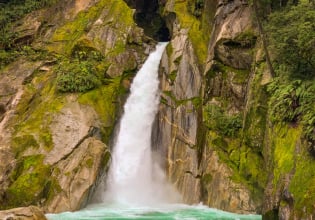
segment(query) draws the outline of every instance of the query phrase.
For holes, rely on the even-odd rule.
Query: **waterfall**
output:
[[[159,99],[159,88],[158,72],[159,64],[167,43],[159,43],[155,51],[151,53],[146,61],[135,77],[131,86],[130,95],[127,100],[124,107],[124,112],[120,124],[120,128],[112,154],[112,161],[108,177],[106,190],[102,197],[103,202],[131,205],[149,205],[167,203],[178,200],[178,195],[167,182],[163,172],[152,158],[151,145],[151,136],[152,124],[158,109]]]
[[[88,219],[92,220],[135,219],[204,219],[250,220],[261,220],[261,216],[253,215],[240,215],[229,213],[206,207],[201,205],[191,206],[183,204],[178,204],[181,200],[179,195],[171,185],[167,181],[164,173],[152,158],[151,145],[151,130],[153,121],[158,108],[159,101],[158,78],[158,69],[162,54],[167,44],[165,43],[159,43],[155,51],[149,55],[149,57],[135,77],[131,86],[131,92],[124,107],[124,113],[120,123],[120,128],[112,154],[112,161],[107,180],[108,181],[100,185],[95,194],[95,202],[100,202],[97,204],[92,204],[82,210],[75,212],[67,212],[56,214],[45,214],[49,220],[69,220]]]

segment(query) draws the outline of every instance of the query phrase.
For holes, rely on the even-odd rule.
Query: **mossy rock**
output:
[[[37,205],[40,200],[45,197],[44,193],[44,189],[49,179],[50,175],[50,166],[43,164],[44,155],[38,154],[19,158],[17,165],[15,169],[11,175],[12,183],[6,191],[5,195],[7,200],[4,208],[11,208],[21,206]]]
[[[101,14],[106,10],[106,16],[102,18],[103,22],[100,27],[107,25],[115,27],[115,30],[120,30],[116,33],[119,35],[120,40],[117,40],[116,44],[112,50],[115,51],[120,50],[117,48],[122,48],[126,43],[127,39],[127,35],[123,35],[129,32],[130,27],[136,26],[133,20],[133,13],[132,11],[123,0],[101,0],[87,10],[79,12],[75,18],[57,29],[52,37],[50,41],[51,45],[48,45],[48,49],[61,54],[70,55],[74,47],[80,39],[85,38],[86,34],[90,31],[94,24],[97,19],[100,18]],[[101,47],[99,46],[104,44],[104,39],[99,39],[96,36],[93,40],[95,46],[101,51]]]
[[[188,34],[199,62],[199,64],[203,64],[206,61],[207,55],[208,44],[211,30],[207,29],[210,28],[206,24],[203,19],[199,19],[193,15],[189,12],[189,6],[187,1],[175,1],[174,7],[173,9],[176,14],[177,18],[180,22],[181,28],[188,29]],[[171,12],[167,12],[165,13],[169,13]]]
[[[101,61],[103,57],[102,53],[96,48],[93,42],[87,38],[86,38],[82,37],[84,38],[79,39],[76,43],[72,49],[71,53],[72,57],[75,57],[81,59],[93,58],[96,60],[97,60]]]
[[[29,134],[30,135],[17,136],[13,138],[12,142],[12,146],[13,150],[17,156],[28,148],[31,148],[38,149],[40,146],[34,136]]]
[[[116,114],[118,102],[117,101],[120,95],[124,94],[125,89],[122,87],[121,83],[122,77],[115,77],[117,78],[107,80],[106,85],[101,86],[98,88],[88,92],[80,95],[78,100],[80,104],[88,105],[92,107],[98,114],[100,118],[102,123],[102,127],[101,131],[103,138],[103,143],[108,143],[113,130],[116,119]]]

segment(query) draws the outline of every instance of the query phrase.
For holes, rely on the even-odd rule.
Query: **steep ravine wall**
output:
[[[150,26],[151,21],[143,24],[150,29],[146,34],[133,20],[135,13],[158,22],[158,30],[163,29],[156,37],[165,37],[165,27],[160,18],[164,18],[169,31],[171,40],[162,59],[160,68],[161,90],[161,102],[153,131],[153,147],[158,153],[170,180],[182,194],[185,202],[192,204],[201,202],[212,207],[239,213],[262,213],[265,219],[312,219],[315,215],[315,164],[302,137],[302,127],[298,124],[274,124],[269,120],[267,87],[272,78],[266,63],[265,54],[253,10],[249,2],[245,0],[159,0],[126,0],[131,10],[123,0],[101,0],[91,1],[73,0],[58,1],[54,6],[33,12],[14,24],[16,42],[25,47],[17,59],[0,69],[0,209],[33,205],[41,206],[46,212],[58,212],[79,209],[85,205],[99,179],[100,174],[107,170],[110,157],[109,143],[134,73],[142,64],[156,43],[145,35],[155,29]],[[95,73],[100,81],[95,89],[85,92],[63,93],[58,90],[57,78],[68,71],[67,66],[73,67],[88,62],[95,67]]]
[[[100,176],[108,167],[110,156],[109,142],[125,97],[128,92],[130,81],[134,73],[142,64],[155,44],[153,40],[145,36],[142,29],[137,26],[133,19],[134,11],[122,0],[107,0],[89,1],[74,0],[70,1],[58,1],[54,6],[33,12],[14,24],[16,39],[27,51],[22,53],[18,59],[10,63],[0,70],[0,104],[1,108],[0,129],[0,209],[5,209],[22,206],[36,205],[42,207],[45,212],[57,212],[77,210],[85,206],[95,187],[98,182]],[[94,75],[98,81],[95,89],[82,92],[62,92],[61,86],[68,86],[60,83],[60,77],[65,77],[71,78],[71,71],[76,71]]]
[[[313,189],[310,185],[314,180],[312,176],[314,163],[303,137],[300,126],[288,124],[273,124],[269,119],[268,105],[269,95],[266,87],[273,79],[266,62],[266,58],[254,11],[249,2],[240,0],[228,1],[213,0],[197,1],[180,1],[170,0],[163,3],[163,13],[172,34],[172,38],[163,57],[160,69],[161,89],[161,103],[153,131],[154,149],[160,153],[166,171],[171,182],[175,184],[187,203],[197,203],[201,201],[211,207],[239,213],[262,213],[264,219],[311,219],[314,214],[314,206]]]
[[[165,6],[165,16],[175,13],[172,25],[172,38],[164,55],[161,66],[161,81],[162,99],[159,113],[156,122],[156,131],[153,131],[154,143],[156,147],[161,146],[166,157],[165,165],[170,179],[177,187],[184,197],[185,202],[192,203],[197,203],[201,201],[210,206],[234,212],[249,213],[261,210],[262,198],[253,199],[253,194],[245,183],[239,180],[240,175],[235,176],[235,172],[227,163],[231,154],[233,159],[240,160],[241,137],[227,138],[216,131],[209,129],[207,112],[208,106],[214,105],[220,107],[225,114],[235,115],[243,113],[245,106],[245,100],[251,63],[253,59],[251,51],[255,44],[245,47],[239,46],[241,40],[236,40],[245,32],[254,32],[249,5],[243,2],[236,1],[227,3],[214,1],[204,1],[204,7],[197,10],[217,11],[210,18],[207,13],[207,18],[194,16],[189,10],[186,2],[168,1]],[[203,38],[195,39],[198,35],[209,34],[210,38]],[[200,50],[209,51],[205,55]],[[249,155],[241,155],[246,159]],[[247,149],[242,150],[247,153]]]

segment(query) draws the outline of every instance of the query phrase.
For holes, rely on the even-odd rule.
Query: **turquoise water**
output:
[[[134,207],[110,206],[102,204],[98,204],[81,210],[76,212],[66,212],[58,214],[47,214],[46,217],[50,220],[119,220],[124,220],[128,219],[141,220],[260,220],[262,219],[260,215],[242,215],[230,213],[200,205],[196,206],[190,206],[182,204],[175,204],[156,207]]]

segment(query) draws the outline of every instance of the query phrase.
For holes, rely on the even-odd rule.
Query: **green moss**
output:
[[[93,158],[88,158],[85,162],[86,167],[88,168],[92,168],[94,163]]]
[[[72,56],[77,58],[79,59],[83,59],[94,58],[97,60],[101,60],[102,56],[101,52],[100,52],[90,40],[86,38],[80,38],[76,43],[72,49],[71,54]]]
[[[272,141],[271,146],[273,146],[272,150],[273,168],[273,175],[274,177],[273,182],[274,192],[281,190],[287,180],[284,177],[288,175],[292,176],[292,177],[289,183],[289,191],[293,197],[293,210],[298,219],[304,219],[310,214],[314,212],[315,194],[315,166],[314,159],[304,147],[306,143],[302,142],[301,138],[303,130],[302,126],[293,127],[286,124],[276,124],[273,129],[269,128],[268,131]],[[285,201],[281,201],[280,205],[284,204]]]
[[[167,56],[170,57],[171,57],[171,56],[173,53],[173,48],[171,43],[169,43],[166,47]]]
[[[295,167],[295,172],[290,184],[289,189],[293,196],[294,200],[294,208],[297,214],[301,219],[305,218],[307,217],[302,215],[307,214],[314,213],[315,195],[315,166],[314,159],[305,148],[295,157],[296,164]],[[297,131],[298,134],[301,131]]]
[[[212,175],[208,173],[204,174],[203,173],[201,180],[203,183],[204,184],[206,185],[210,183],[213,179]]]
[[[112,50],[113,55],[117,54],[123,51],[126,44],[127,36],[123,36],[130,31],[128,30],[130,26],[134,26],[133,15],[132,11],[126,4],[123,0],[102,0],[87,10],[79,12],[75,18],[72,21],[68,22],[61,27],[56,30],[51,40],[52,44],[48,48],[52,51],[69,55],[79,39],[87,33],[92,26],[95,21],[100,15],[102,11],[107,10],[107,15],[103,18],[104,25],[110,25],[114,26],[117,31],[120,38],[116,43]],[[94,43],[103,45],[104,44],[103,40],[96,37],[94,40]],[[93,47],[92,43],[89,45]],[[111,24],[114,22],[116,24]]]
[[[253,30],[251,29],[249,29],[244,31],[233,40],[240,43],[242,47],[253,47],[255,45],[257,37],[257,34],[253,32]]]
[[[52,150],[53,146],[53,142],[52,135],[47,127],[46,126],[46,130],[45,130],[39,134],[39,139],[40,141],[43,145],[44,149],[46,149],[48,151]]]
[[[25,144],[19,144],[19,137],[32,136],[37,143],[36,147],[40,147],[39,146],[48,151],[52,149],[53,143],[51,132],[49,127],[53,118],[54,113],[58,112],[63,107],[65,100],[63,95],[59,95],[55,93],[56,89],[55,90],[54,82],[49,74],[45,74],[47,75],[36,76],[33,80],[36,86],[38,81],[44,87],[40,90],[36,91],[34,85],[27,85],[25,88],[25,92],[22,97],[17,107],[18,116],[14,122],[14,129],[12,145],[14,146],[15,150],[19,154],[28,148],[33,146]]]
[[[86,93],[80,95],[78,101],[82,104],[88,105],[93,107],[100,117],[103,124],[104,129],[104,133],[105,143],[109,140],[109,137],[112,131],[116,118],[116,103],[121,91],[121,77],[116,77],[116,78],[109,80],[107,85],[102,86],[99,88]]]
[[[246,112],[243,131],[245,144],[249,147],[258,151],[262,152],[263,147],[265,139],[266,122],[266,116],[268,113],[268,95],[266,91],[266,86],[261,85],[262,76],[262,72],[264,68],[264,62],[258,68],[258,69],[251,84],[251,92],[248,109]]]
[[[186,1],[175,1],[174,10],[180,22],[182,28],[186,28],[189,29],[189,38],[190,38],[194,48],[194,50],[196,54],[200,64],[204,63],[207,57],[207,49],[209,40],[210,32],[210,31],[212,31],[205,28],[204,29],[199,19],[189,13]]]
[[[62,192],[62,189],[60,185],[59,184],[58,180],[54,177],[51,176],[48,180],[45,186],[43,193],[46,199],[46,203],[49,204],[49,200],[50,202],[55,196],[61,192]]]
[[[44,188],[49,178],[50,174],[50,170],[49,166],[43,164],[43,160],[44,156],[42,155],[34,155],[30,156],[19,158],[19,165],[13,173],[13,183],[9,187],[6,192],[7,202],[5,206],[6,208],[13,207],[33,205],[37,203],[43,196]]]
[[[21,136],[17,136],[13,138],[12,143],[12,147],[14,151],[15,155],[17,155],[17,156],[22,152],[28,148],[33,148],[37,149],[39,148],[39,144],[38,143],[35,139],[33,135],[23,135]]]
[[[182,54],[181,56],[178,56],[174,61],[175,64],[178,65],[179,65],[180,62],[182,58]]]
[[[196,109],[197,109],[201,106],[202,102],[202,101],[201,97],[194,97],[190,99],[190,100],[195,108]]]
[[[218,133],[214,131],[209,131],[207,136],[211,147],[215,149],[218,154],[221,161],[228,166],[233,170],[233,174],[231,178],[234,182],[242,184],[246,186],[251,192],[254,200],[260,201],[263,195],[264,189],[267,179],[264,166],[264,162],[262,156],[258,153],[252,150],[246,146],[242,145],[242,141],[241,137],[229,138],[224,138]]]
[[[297,160],[296,171],[290,185],[290,191],[294,197],[294,208],[301,217],[303,213],[302,210],[304,210],[308,213],[314,213],[315,195],[315,168],[314,159],[310,157],[307,152],[303,152],[302,154],[298,156]]]
[[[106,168],[110,167],[109,166],[109,163],[111,158],[111,154],[109,150],[108,149],[105,153],[105,154],[102,161],[101,167]]]
[[[228,115],[230,114],[225,113],[221,107],[215,104],[209,104],[204,107],[204,113],[203,111],[205,127],[206,125],[208,128],[217,132],[221,135],[227,137],[234,137],[238,135],[240,130],[242,127],[242,118],[240,114]]]
[[[276,187],[280,183],[281,183],[280,179],[286,174],[290,173],[294,167],[295,153],[297,144],[299,144],[301,135],[301,128],[292,128],[286,125],[281,125],[277,124],[274,128],[271,132],[272,132],[273,140],[272,146],[274,146],[273,152],[274,170],[274,176],[273,183]]]
[[[165,90],[164,92],[163,90],[163,94],[171,99],[175,105],[174,107],[176,108],[182,105],[186,105],[187,103],[191,103],[195,108],[196,109],[200,106],[202,101],[200,97],[194,97],[186,99],[178,99],[173,95],[172,91]],[[166,99],[162,97],[162,101],[161,102],[165,104],[170,105],[170,103],[168,103]],[[192,112],[192,109],[191,110]]]
[[[95,6],[88,9],[90,10],[78,12],[78,14],[73,21],[67,23],[63,26],[56,30],[51,40],[53,42],[60,42],[61,44],[56,47],[55,43],[52,45],[48,47],[48,49],[61,53],[63,52],[67,54],[70,54],[73,46],[74,46],[77,40],[88,30],[88,26],[91,26],[92,24],[100,13],[102,9],[101,4],[105,2],[103,1],[102,1]]]
[[[176,79],[177,75],[177,71],[173,71],[169,74],[168,75],[169,80],[170,78],[171,83],[174,83]]]
[[[236,69],[232,67],[224,65],[223,63],[217,61],[212,65],[211,69],[208,70],[206,74],[206,79],[211,79],[217,76],[219,73],[222,74],[223,79],[226,80],[227,80],[230,75],[229,74],[233,73],[233,77],[232,79],[234,84],[246,84],[248,80],[250,72],[249,70]]]

